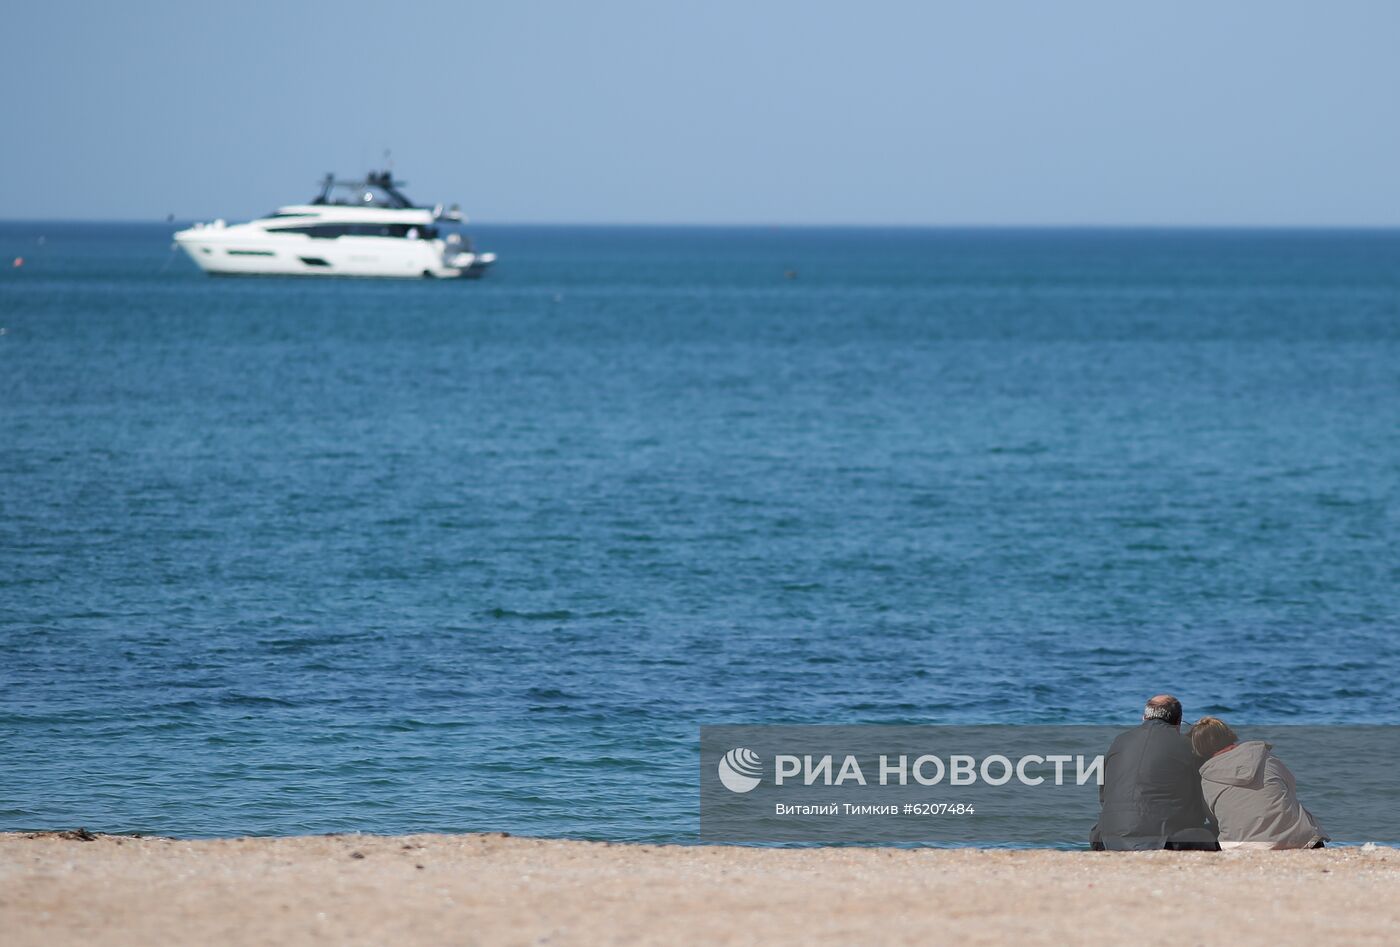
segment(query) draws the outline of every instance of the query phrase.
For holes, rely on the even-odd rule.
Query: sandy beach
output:
[[[1271,944],[1320,942],[1393,943],[1400,934],[1400,851],[1380,848],[1268,853],[1152,853],[1121,855],[1049,851],[834,849],[788,850],[613,844],[486,835],[385,837],[358,835],[192,841],[100,835],[87,841],[57,833],[0,835],[0,929],[8,946],[68,944],[487,944],[664,943],[759,944],[786,938],[833,943],[1165,942]]]

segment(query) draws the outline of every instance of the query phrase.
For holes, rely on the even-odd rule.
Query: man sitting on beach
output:
[[[1101,816],[1089,835],[1092,849],[1118,851],[1162,849],[1191,849],[1218,850],[1217,832],[1203,798],[1200,785],[1199,763],[1188,741],[1179,733],[1183,707],[1177,698],[1163,693],[1148,700],[1141,725],[1116,737],[1105,759],[1104,781],[1100,788]]]

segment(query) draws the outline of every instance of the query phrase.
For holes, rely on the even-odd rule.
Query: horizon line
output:
[[[1024,230],[1217,231],[1377,231],[1400,230],[1400,222],[1382,223],[1141,223],[1131,222],[979,223],[957,222],[928,223],[834,222],[764,222],[620,221],[614,220],[594,221],[490,220],[467,219],[465,226],[499,227],[603,228],[801,230],[845,229],[862,230]],[[162,224],[181,226],[218,218],[185,218],[79,217],[0,217],[0,224]],[[231,224],[243,220],[225,217]]]

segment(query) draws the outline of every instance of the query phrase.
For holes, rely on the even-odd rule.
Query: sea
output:
[[[697,841],[699,727],[714,724],[1135,724],[1145,698],[1162,691],[1236,724],[1400,724],[1400,231],[706,228],[477,226],[477,243],[501,259],[480,282],[207,277],[170,247],[174,223],[0,223],[0,830],[71,828],[184,836],[503,831],[532,836],[667,842]]]

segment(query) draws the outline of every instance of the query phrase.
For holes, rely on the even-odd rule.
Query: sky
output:
[[[235,3],[18,0],[0,12],[0,86],[7,100],[0,116],[0,219],[243,219],[311,198],[323,173],[363,174],[390,153],[393,169],[419,203],[460,202],[471,218],[485,223],[1400,226],[1400,2],[1225,0],[1145,3],[1132,0],[973,0],[537,2],[239,0]]]

